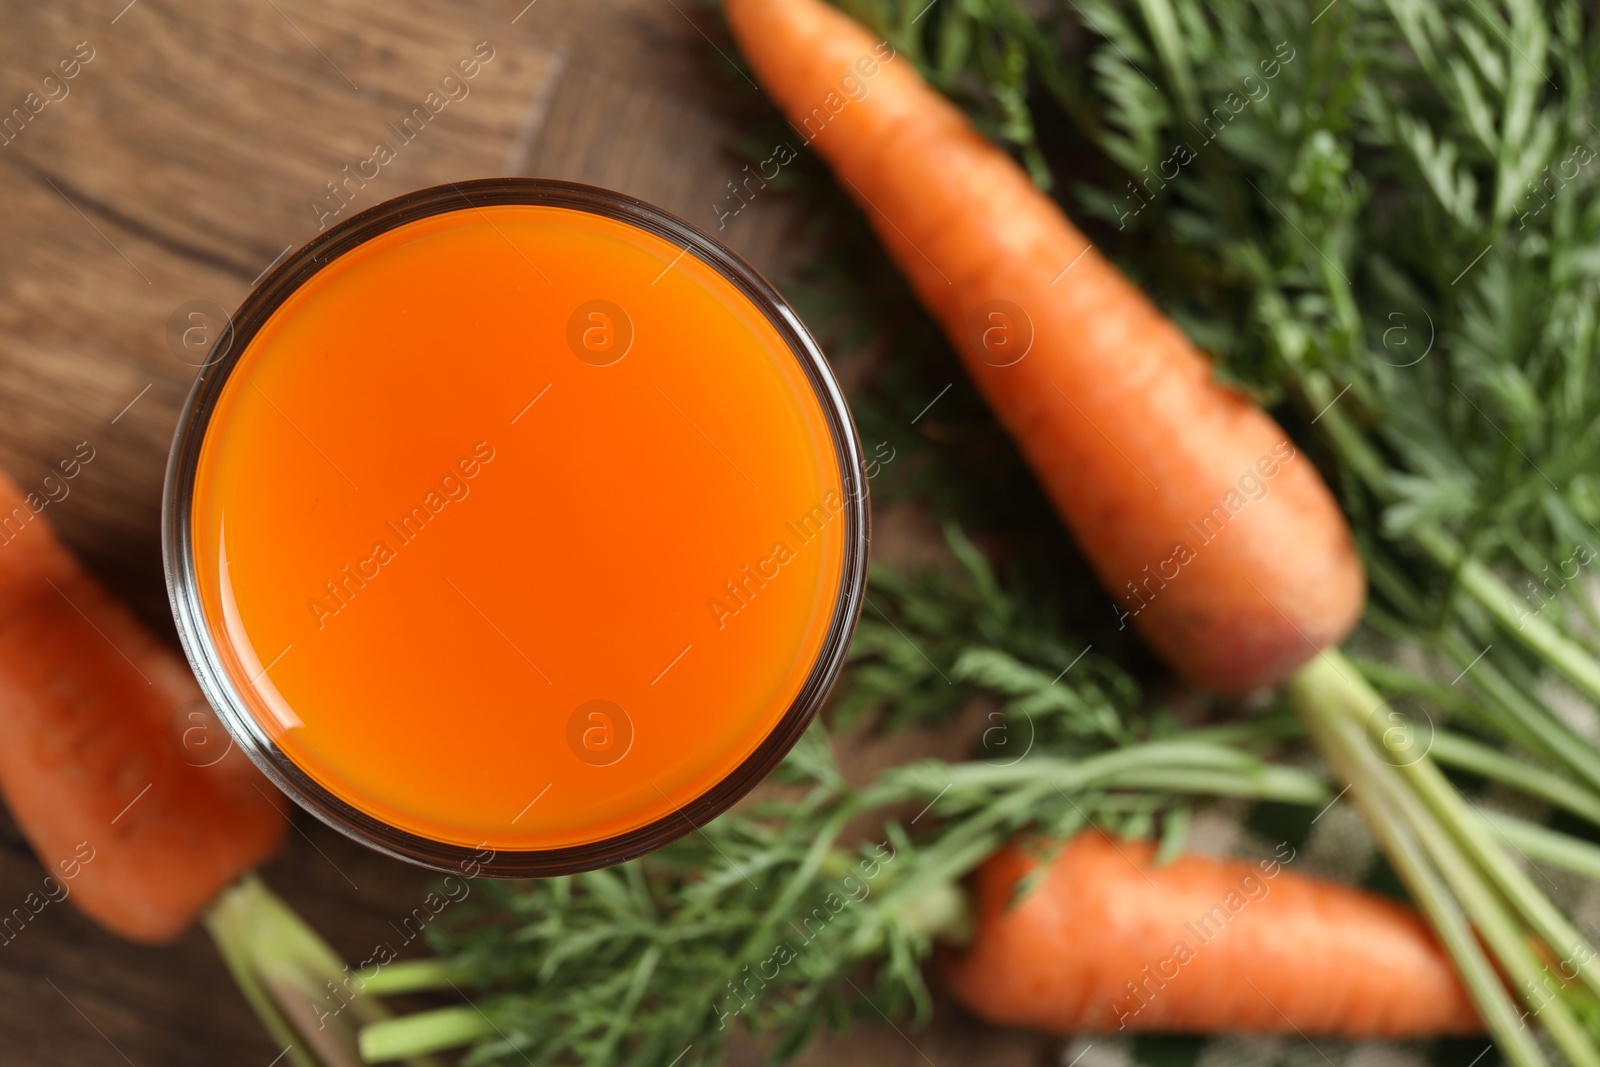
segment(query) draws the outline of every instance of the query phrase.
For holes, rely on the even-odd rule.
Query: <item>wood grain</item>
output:
[[[232,0],[210,4],[147,0],[69,0],[43,5],[10,0],[0,35],[0,117],[41,89],[41,78],[84,41],[94,57],[0,149],[0,465],[27,484],[87,440],[97,456],[48,516],[89,565],[154,625],[170,631],[158,546],[160,491],[171,434],[196,368],[169,343],[169,320],[176,309],[199,299],[232,309],[274,259],[316,234],[328,186],[370,153],[477,42],[488,41],[495,58],[370,181],[352,190],[347,214],[414,188],[468,178],[521,172],[591,182],[634,194],[714,230],[711,205],[737,170],[725,151],[736,132],[717,105],[733,72],[689,19],[690,0],[519,0],[489,3]],[[63,904],[51,906],[0,951],[0,1063],[99,1065],[270,1064],[278,1053],[244,1005],[203,932],[157,950],[118,943]],[[285,852],[265,870],[267,880],[351,958],[362,958],[419,899],[429,876],[354,845],[303,817]],[[954,1014],[914,1041],[883,1025],[823,1045],[808,1062],[895,1064],[954,1061],[1041,1062],[1048,1044],[1014,1036],[1000,1039]],[[766,272],[780,274],[790,252],[784,205],[774,197],[745,211],[719,235]],[[0,822],[0,904],[23,899],[43,875],[12,825]],[[752,1046],[734,1051],[732,1062],[756,1062]]]

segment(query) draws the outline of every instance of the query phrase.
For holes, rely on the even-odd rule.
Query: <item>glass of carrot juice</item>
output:
[[[533,179],[491,179],[418,191],[338,224],[287,259],[250,295],[210,350],[175,436],[164,497],[164,554],[177,630],[208,699],[231,736],[277,787],[336,829],[385,853],[435,869],[543,877],[617,863],[699,829],[761,781],[803,733],[837,675],[863,598],[869,519],[859,446],[844,399],[815,341],[773,288],[733,253],[680,220],[639,201],[587,186]]]

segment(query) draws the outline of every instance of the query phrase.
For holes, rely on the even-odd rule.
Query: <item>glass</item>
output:
[[[251,294],[212,346],[180,419],[169,463],[163,506],[163,550],[171,602],[181,640],[206,696],[235,740],[269,779],[306,809],[344,834],[397,858],[435,869],[514,877],[565,874],[614,864],[654,849],[697,829],[733,804],[770,773],[809,725],[839,672],[864,597],[869,517],[861,452],[845,401],[817,344],[775,290],[737,256],[695,228],[643,202],[593,187],[540,179],[488,179],[417,191],[373,208],[320,235],[281,264]],[[838,486],[836,551],[837,581],[830,599],[804,621],[817,635],[788,703],[760,736],[741,739],[748,753],[717,775],[715,783],[680,803],[649,780],[669,811],[640,825],[627,825],[597,838],[545,847],[511,847],[399,824],[410,819],[382,815],[382,805],[353,795],[361,790],[336,788],[328,770],[290,740],[298,735],[263,725],[263,690],[276,694],[276,678],[260,679],[276,666],[270,649],[257,657],[246,648],[249,670],[243,670],[240,649],[255,638],[235,640],[229,634],[244,633],[218,617],[212,567],[203,573],[198,561],[219,544],[225,598],[232,595],[228,547],[202,523],[197,531],[197,512],[206,513],[207,482],[200,472],[230,433],[229,421],[242,419],[238,390],[228,390],[236,371],[330,467],[319,474],[332,483],[334,470],[358,493],[357,486],[280,406],[256,385],[265,358],[251,344],[259,339],[271,356],[274,337],[296,323],[320,288],[337,285],[359,249],[416,247],[429,227],[466,229],[481,220],[533,271],[543,277],[546,271],[534,265],[539,248],[519,246],[505,234],[515,217],[496,210],[514,205],[560,209],[593,217],[601,229],[622,223],[642,247],[665,241],[675,250],[652,285],[673,270],[679,296],[700,284],[683,278],[704,275],[738,295],[738,308],[753,308],[752,330],[776,337],[790,364],[770,369],[809,394],[793,403],[819,414],[834,470],[825,484]],[[648,357],[649,333],[612,302],[599,298],[581,301],[566,320],[566,346],[586,367],[614,367],[636,348],[635,362]],[[584,765],[605,768],[625,757],[639,727],[622,708],[597,693],[560,715],[568,749]],[[739,621],[731,618],[751,603],[784,561],[773,554],[733,573],[726,592],[706,600],[718,631]],[[520,620],[480,607],[486,593],[474,588],[473,598],[459,588],[462,617],[482,616],[485,642],[497,633],[535,671],[545,675],[505,632]],[[328,598],[307,600],[319,628],[335,622],[333,605],[350,606],[365,587],[346,566],[337,589],[328,581]],[[755,483],[679,405],[651,379],[662,400],[695,431],[724,460],[758,493]],[[792,529],[797,548],[809,543],[812,513],[827,523],[829,515],[812,507]],[[737,519],[742,498],[729,492],[710,500],[725,514]],[[465,472],[480,465],[469,455],[461,458],[461,477],[450,467],[447,477],[466,497]],[[585,798],[602,805],[621,795],[598,785]],[[377,564],[370,558],[356,564],[362,575],[378,574]],[[766,594],[767,603],[788,603],[789,590]],[[540,800],[533,790],[513,824]],[[706,486],[697,482],[683,488],[705,500]],[[513,425],[536,406],[537,396],[512,419]],[[659,735],[686,724],[655,723]],[[462,776],[457,781],[464,788],[483,784]],[[706,686],[707,701],[713,703],[718,686]],[[688,343],[680,338],[672,352],[680,356]],[[417,669],[414,663],[400,662],[395,670]],[[388,313],[406,314],[403,300]],[[348,604],[336,598],[340,588],[351,598]],[[674,659],[660,674],[665,677],[679,662]],[[540,728],[556,729],[548,714]],[[543,748],[528,758],[549,759]],[[545,264],[558,275],[564,264]],[[529,616],[548,605],[529,605]],[[465,320],[483,311],[475,306]],[[504,763],[506,752],[492,753]],[[295,440],[286,428],[282,439]]]

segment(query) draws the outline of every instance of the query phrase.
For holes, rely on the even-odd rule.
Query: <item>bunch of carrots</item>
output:
[[[1330,765],[1345,781],[1422,913],[1290,870],[1196,856],[1157,857],[1152,846],[1089,826],[1064,840],[992,834],[1027,824],[1028,804],[1043,804],[1073,765],[980,773],[1007,805],[937,871],[945,881],[973,869],[970,905],[924,927],[953,941],[942,966],[952,993],[982,1018],[1064,1034],[1115,1029],[1414,1037],[1489,1032],[1514,1064],[1547,1062],[1532,1027],[1539,1027],[1572,1063],[1600,1063],[1582,1018],[1600,992],[1595,952],[1507,855],[1507,847],[1594,874],[1595,857],[1520,823],[1490,823],[1473,810],[1337,647],[1362,617],[1367,582],[1344,516],[1315,468],[1267,413],[1216,380],[1208,360],[1087,239],[1013,161],[869,32],[820,0],[725,0],[729,25],[764,88],[833,168],[1020,448],[1094,570],[1148,644],[1191,684],[1228,697],[1282,686]],[[82,843],[95,849],[74,887],[81,906],[114,932],[153,942],[176,936],[203,909],[246,993],[301,1064],[350,1062],[351,1033],[323,1036],[297,1007],[338,960],[254,881],[226,889],[277,846],[284,818],[238,752],[207,762],[188,755],[173,716],[201,697],[184,665],[112,603],[36,520],[0,552],[0,594],[9,606],[0,643],[0,791],[46,865],[67,864]],[[413,1058],[487,1035],[470,1014],[391,1020],[367,997],[357,1014],[367,1059]],[[1217,750],[1183,749],[1181,761],[1152,744],[1143,757],[1109,756],[1095,788],[1182,781],[1214,794]],[[1239,922],[1190,957],[1177,950],[1181,926],[1220,905]],[[627,1048],[622,1017],[604,1027],[603,1058],[668,1062],[676,1051],[651,1039]],[[395,967],[365,987],[374,993],[450,984],[451,972]],[[1599,804],[1582,792],[1523,780],[1527,790],[1594,820]],[[871,93],[845,100],[838,85],[872,56]],[[1485,775],[1505,768],[1457,743],[1455,759]],[[1297,783],[1281,794],[1307,804],[1328,798]],[[832,844],[819,838],[807,873],[812,875]],[[0,504],[24,502],[7,483]]]
[[[1316,470],[1267,414],[1217,380],[1209,363],[1181,331],[1111,265],[1011,159],[981,135],[907,63],[883,65],[865,98],[839,102],[834,86],[879,40],[821,0],[728,0],[728,22],[763,86],[796,128],[818,129],[811,139],[962,358],[967,370],[1017,444],[1088,560],[1146,640],[1179,674],[1203,688],[1234,696],[1282,683],[1332,767],[1349,781],[1385,851],[1453,957],[1481,1019],[1513,1063],[1545,1063],[1527,1021],[1533,1014],[1572,1062],[1596,1062],[1600,1055],[1564,996],[1573,980],[1597,992],[1593,950],[1507,854],[1530,843],[1490,829],[1438,770],[1403,717],[1392,711],[1336,647],[1362,615],[1366,582],[1346,522]],[[1021,937],[985,944],[969,957],[989,967],[956,987],[980,1015],[1071,1029],[1081,1023],[1082,989],[1058,958],[1042,962],[1027,953],[1060,918]],[[1008,884],[1018,861],[1009,854],[992,860],[978,879]],[[1239,1018],[1208,1017],[1219,1029],[1248,1028],[1261,1005],[1242,1001]],[[1319,1024],[1355,1033],[1363,1016]],[[1002,976],[1011,971],[1036,976],[1020,990]],[[1281,1006],[1267,1017],[1307,1029]],[[1550,992],[1550,960],[1561,961],[1557,993]],[[1049,914],[1043,902],[1014,914]],[[1270,494],[1244,492],[1270,479]]]
[[[1320,476],[1267,414],[1214,379],[1212,368],[1186,336],[1104,257],[1025,173],[904,62],[883,64],[867,97],[833,108],[840,73],[881,52],[880,40],[820,0],[727,0],[728,22],[761,83],[796,128],[821,128],[811,142],[862,209],[887,251],[963,357],[966,368],[1015,440],[1102,582],[1121,600],[1144,639],[1189,681],[1228,696],[1282,684],[1314,660],[1340,671],[1333,649],[1361,616],[1366,581],[1347,526]],[[1014,899],[1039,860],[1011,847],[987,861],[977,875],[978,934],[951,973],[951,988],[975,1012],[994,1021],[1032,1025],[1063,1034],[1118,1027],[1108,1011],[1144,962],[1169,956],[1174,930],[1159,917],[1202,913],[1240,880],[1241,867],[1192,857],[1149,871],[1150,849],[1107,840],[1091,830],[1061,849],[1031,890]],[[1133,1027],[1183,1031],[1301,1031],[1363,1036],[1470,1032],[1480,1025],[1473,1007],[1416,920],[1376,899],[1291,876],[1253,932],[1196,961],[1196,975],[1132,1020]],[[1272,493],[1246,503],[1240,481],[1271,478]],[[1314,970],[1322,980],[1286,983],[1281,972]]]

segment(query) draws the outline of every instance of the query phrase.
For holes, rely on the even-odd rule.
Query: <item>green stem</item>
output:
[[[1473,683],[1517,723],[1515,737],[1556,761],[1564,764],[1594,788],[1600,791],[1600,756],[1589,743],[1578,737],[1567,727],[1531,698],[1495,664],[1479,656],[1459,633],[1450,633],[1443,637],[1444,648],[1470,673]]]
[[[1517,850],[1530,859],[1557,866],[1590,879],[1600,880],[1600,846],[1542,826],[1496,812],[1482,811],[1481,816],[1493,830],[1501,835]]]
[[[364,991],[378,995],[395,995],[444,989],[457,982],[471,981],[471,970],[435,958],[393,962],[382,968],[371,978],[364,981]]]
[[[1471,642],[1459,627],[1449,627],[1433,636],[1433,643],[1445,658],[1453,661],[1460,674],[1448,685],[1425,680],[1392,666],[1374,662],[1357,662],[1363,674],[1381,688],[1421,695],[1552,762],[1569,764],[1581,776],[1600,784],[1600,761],[1585,743],[1576,745],[1568,730],[1501,673],[1497,664],[1481,655],[1485,641]],[[1412,620],[1429,618],[1431,614],[1393,565],[1381,553],[1365,553],[1370,584]],[[1382,609],[1369,604],[1366,621],[1376,630],[1400,641],[1414,640],[1417,635],[1416,622],[1389,621]],[[1475,701],[1455,684],[1470,673],[1469,685],[1479,696]]]
[[[462,1046],[496,1032],[489,1019],[470,1006],[456,1006],[409,1014],[366,1026],[360,1031],[360,1053],[365,1063],[386,1062]]]
[[[387,1019],[389,1013],[376,998],[368,995],[360,976],[352,974],[334,950],[255,876],[248,876],[222,893],[206,912],[203,920],[245,997],[271,1035],[284,1044],[287,1061],[295,1067],[355,1067],[359,1062],[355,1029],[362,1024]],[[432,1060],[410,1060],[414,1067],[434,1067]]]
[[[1393,794],[1440,870],[1499,963],[1517,988],[1521,989],[1523,1002],[1535,1013],[1540,1013],[1548,1032],[1570,1061],[1583,1067],[1600,1066],[1600,1056],[1567,1005],[1557,1000],[1538,1001],[1535,991],[1549,972],[1531,951],[1525,931],[1516,922],[1513,913],[1480,876],[1447,831],[1429,819],[1426,808],[1400,786]]]
[[[1255,756],[1216,744],[1186,740],[1165,740],[1133,745],[1077,760],[1034,756],[1010,765],[992,765],[983,763],[912,765],[891,772],[880,785],[863,793],[866,807],[902,801],[937,792],[949,785],[998,788],[1049,778],[1064,790],[1080,790],[1147,772],[1210,771],[1256,778],[1267,764]]]
[[[1310,371],[1301,379],[1300,388],[1308,407],[1317,412],[1315,420],[1340,457],[1382,502],[1393,502],[1394,493],[1390,483],[1391,471],[1361,431],[1339,408],[1337,402],[1342,393],[1336,393],[1328,375],[1321,371]]]
[[[1186,742],[1248,748],[1259,746],[1272,747],[1301,736],[1303,727],[1291,712],[1276,711],[1238,721],[1217,723],[1198,727],[1186,731],[1182,735]]]
[[[1417,836],[1427,825],[1412,824],[1397,809],[1405,789],[1366,743],[1362,731],[1337,706],[1350,695],[1344,671],[1324,653],[1302,668],[1288,683],[1288,694],[1317,746],[1337,774],[1351,785],[1354,798],[1365,814],[1367,823],[1396,871],[1444,944],[1503,1056],[1517,1067],[1545,1067],[1547,1062],[1507,994],[1494,967],[1487,958],[1456,897]]]
[[[280,1009],[258,974],[240,926],[241,897],[252,892],[247,881],[228,888],[205,914],[203,921],[243,996],[275,1043],[287,1047],[288,1062],[294,1067],[322,1067],[300,1041],[293,1027]]]
[[[1600,964],[1595,963],[1595,952],[1561,913],[1507,856],[1477,813],[1425,754],[1398,764],[1396,771],[1434,813],[1438,825],[1445,827],[1471,860],[1479,866],[1548,946],[1565,960],[1573,961],[1590,989],[1600,993]],[[1377,750],[1383,750],[1390,739],[1385,717],[1375,714],[1385,703],[1337,652],[1323,654],[1330,669],[1323,683],[1337,688],[1330,707],[1344,713],[1354,724],[1366,730]],[[1477,894],[1477,884],[1457,885],[1458,894],[1468,891]]]
[[[1561,672],[1590,699],[1600,704],[1600,664],[1583,648],[1563,635],[1542,618],[1529,612],[1526,603],[1480,562],[1464,557],[1459,545],[1443,531],[1430,523],[1418,523],[1410,530],[1412,539],[1442,566],[1455,571],[1462,587],[1494,617],[1504,631]]]
[[[1442,731],[1436,731],[1430,753],[1438,762],[1512,787],[1524,793],[1555,805],[1600,826],[1600,797],[1544,768],[1535,767],[1488,746],[1459,735]]]
[[[1468,804],[1433,763],[1425,758],[1400,769],[1466,851],[1489,876],[1515,908],[1554,952],[1575,964],[1586,985],[1593,991],[1600,992],[1600,964],[1596,963],[1594,950],[1562,914],[1508,857],[1476,810],[1468,810]]]
[[[1144,771],[1130,771],[1116,776],[1107,783],[1108,787],[1133,790],[1212,796],[1226,796],[1307,805],[1324,803],[1330,798],[1326,784],[1321,778],[1292,768],[1263,766],[1257,774],[1229,774],[1193,770],[1152,768]]]
[[[1497,719],[1487,720],[1482,709],[1473,702],[1463,690],[1425,677],[1386,661],[1350,655],[1346,657],[1368,681],[1382,692],[1424,697],[1438,705],[1453,716],[1461,716],[1483,725],[1500,725]],[[1410,626],[1403,623],[1404,631],[1385,633],[1391,637],[1410,636]]]

